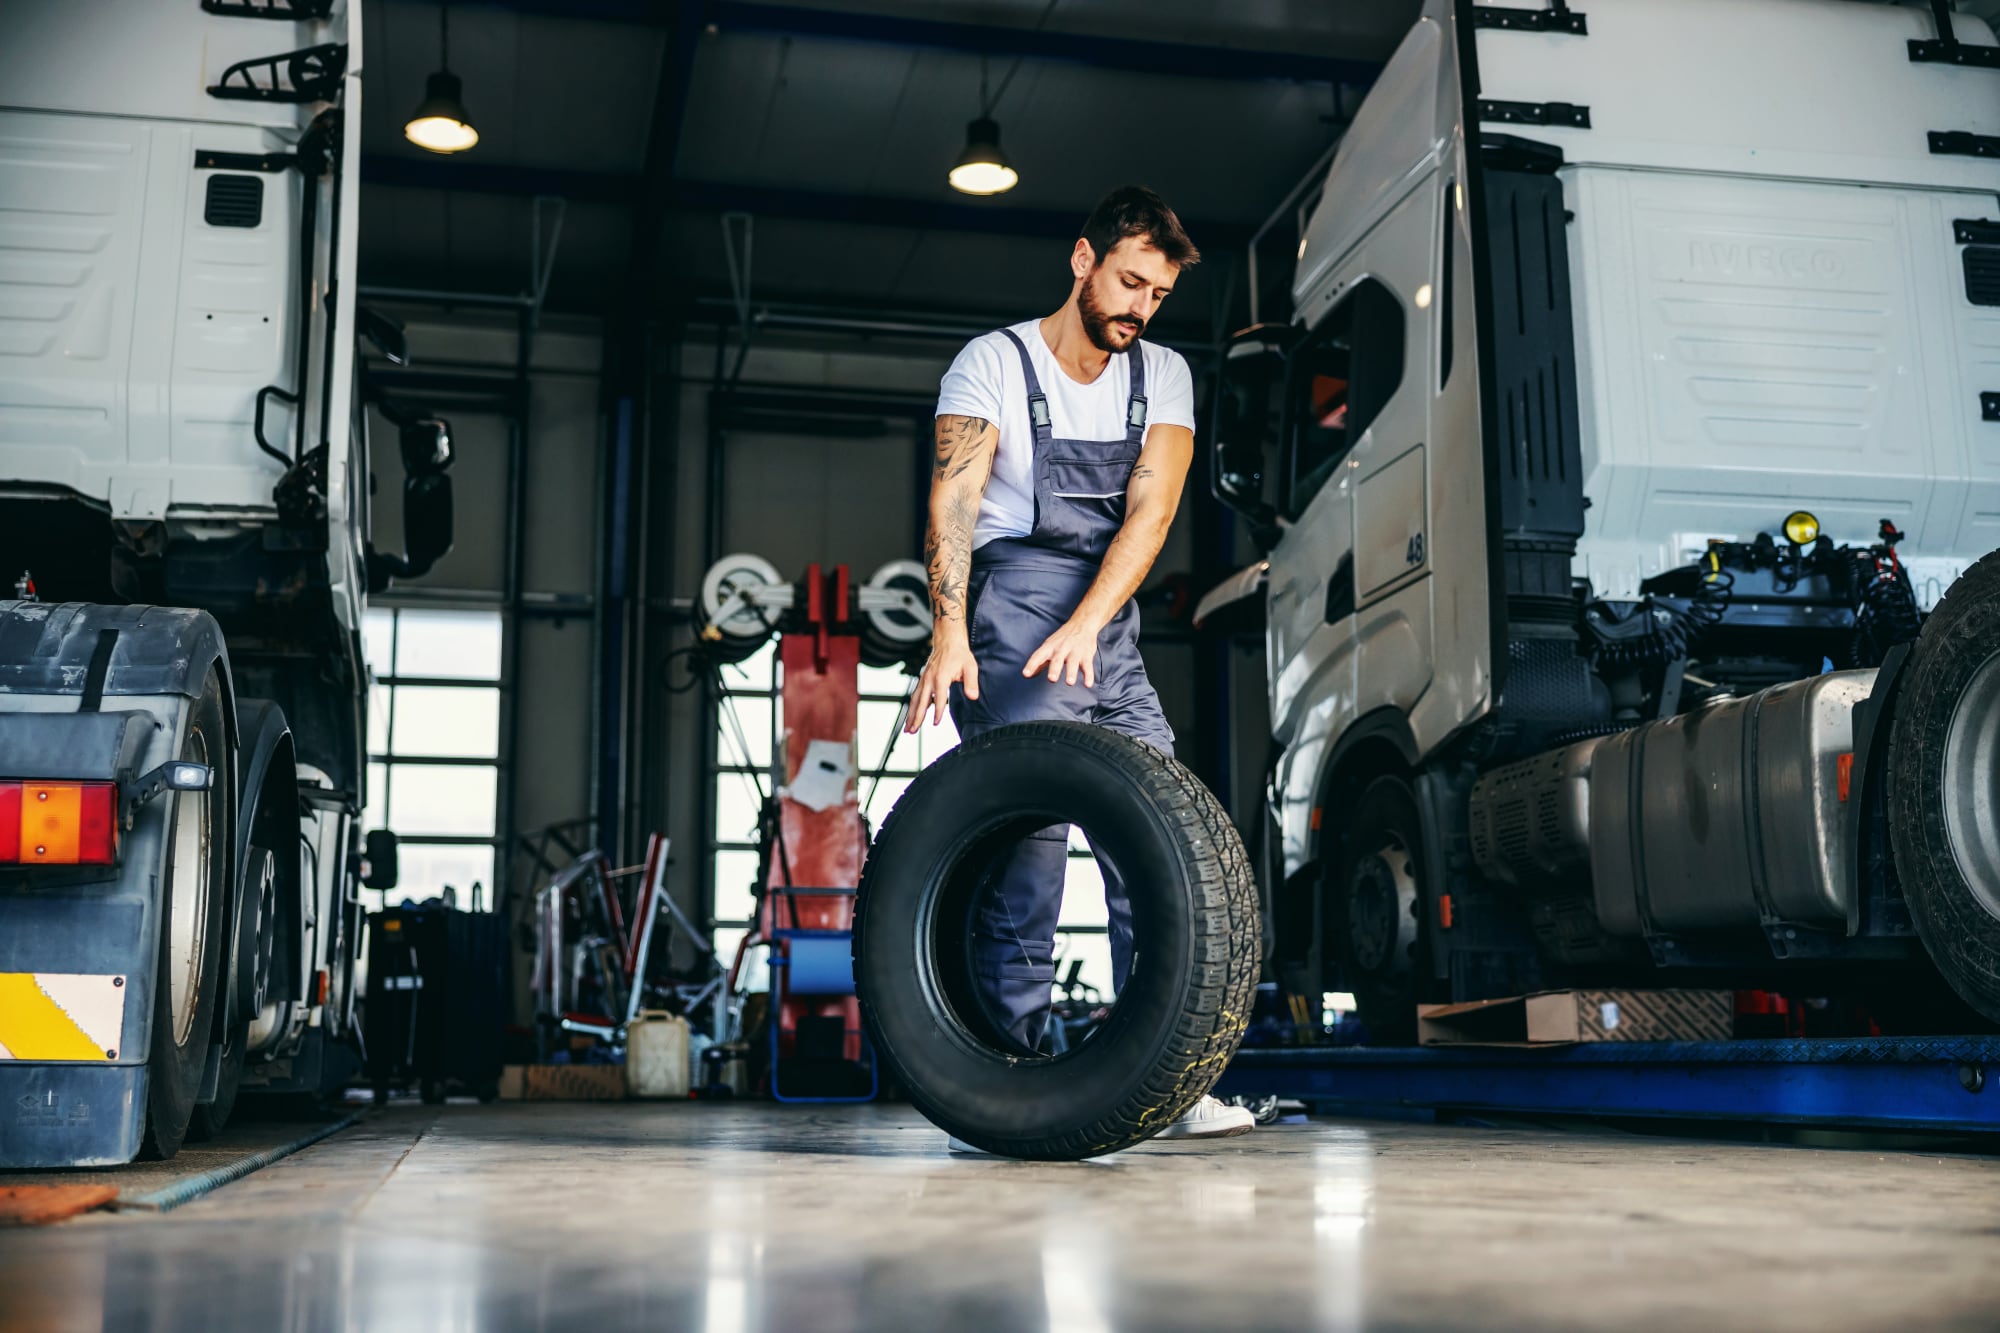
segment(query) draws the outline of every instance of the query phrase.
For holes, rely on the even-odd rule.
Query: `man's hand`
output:
[[[938,725],[948,711],[951,686],[956,683],[962,686],[966,698],[976,700],[979,696],[978,667],[964,634],[939,635],[912,695],[904,723],[904,732],[914,734],[921,727],[926,713],[930,713],[930,725]]]
[[[1032,677],[1046,665],[1048,682],[1075,685],[1080,678],[1086,688],[1094,688],[1094,662],[1100,628],[1073,618],[1045,640],[1031,656],[1023,670],[1023,677]]]

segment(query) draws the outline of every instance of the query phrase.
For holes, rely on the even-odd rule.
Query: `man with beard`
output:
[[[1191,374],[1179,353],[1139,341],[1145,327],[1199,253],[1164,200],[1147,188],[1124,185],[1094,208],[1071,252],[1072,293],[1058,312],[981,336],[963,348],[942,381],[926,550],[935,623],[932,653],[914,692],[905,727],[912,732],[949,711],[965,739],[1004,724],[1036,720],[1077,720],[1123,732],[1170,752],[1173,738],[1137,649],[1138,612],[1131,600],[1157,557],[1177,508],[1194,448]],[[1025,1049],[1038,1049],[1048,1024],[1070,829],[1055,825],[1026,838],[1011,852],[975,912],[973,955],[979,986],[996,1018]],[[1131,907],[1115,867],[1102,860],[1114,985],[1123,988],[1132,955]],[[1161,1137],[1229,1136],[1250,1130],[1251,1114],[1210,1097],[1162,1132]]]

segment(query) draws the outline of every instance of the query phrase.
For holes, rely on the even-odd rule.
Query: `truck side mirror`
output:
[[[397,887],[399,880],[399,837],[392,831],[385,828],[367,831],[364,841],[364,884],[371,889],[387,890]]]
[[[377,348],[384,358],[394,365],[401,366],[409,364],[409,355],[406,335],[402,326],[391,318],[368,306],[356,304],[355,313],[359,333]]]
[[[441,474],[408,476],[405,482],[403,504],[405,567],[399,577],[415,578],[427,573],[454,545],[454,506],[451,479]]]
[[[443,474],[451,466],[454,458],[449,422],[435,416],[421,416],[400,423],[401,454],[406,474],[412,477]]]
[[[1287,356],[1301,332],[1295,326],[1260,324],[1236,334],[1224,354],[1210,456],[1210,486],[1217,499],[1246,518],[1254,538],[1267,550],[1279,533],[1279,514],[1264,498],[1267,444],[1275,427],[1273,399],[1282,389]]]
[[[447,472],[455,458],[448,421],[431,415],[413,416],[391,411],[386,405],[383,411],[399,424],[400,450],[405,473],[403,500],[404,554],[400,556],[377,551],[371,545],[366,555],[369,593],[384,591],[394,579],[421,578],[452,548],[455,539],[453,490]]]

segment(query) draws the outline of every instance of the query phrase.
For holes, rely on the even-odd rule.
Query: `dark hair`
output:
[[[1114,247],[1124,238],[1141,237],[1182,270],[1198,263],[1201,255],[1171,208],[1152,190],[1140,185],[1123,185],[1112,190],[1097,203],[1085,223],[1081,235],[1094,251],[1096,264],[1101,265]]]

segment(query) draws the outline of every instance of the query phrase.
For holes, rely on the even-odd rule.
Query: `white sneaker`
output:
[[[1163,1140],[1184,1138],[1231,1137],[1249,1133],[1255,1126],[1255,1118],[1248,1109],[1223,1103],[1214,1096],[1204,1096],[1182,1116],[1159,1132],[1156,1137]]]

